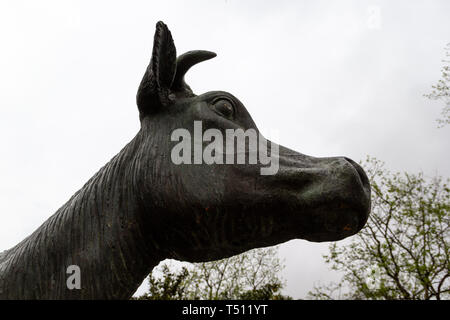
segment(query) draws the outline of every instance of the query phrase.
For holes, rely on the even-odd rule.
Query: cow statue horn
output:
[[[176,92],[186,93],[189,95],[193,95],[192,91],[188,85],[184,82],[184,77],[187,72],[192,66],[201,62],[215,57],[216,55],[214,52],[202,50],[195,50],[193,51],[189,51],[183,54],[177,58],[177,64],[175,77],[172,84],[172,90]]]

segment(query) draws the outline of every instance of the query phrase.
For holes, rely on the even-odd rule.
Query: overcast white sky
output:
[[[135,135],[139,128],[138,112],[135,103],[135,93],[150,56],[155,23],[161,19],[170,27],[179,54],[192,49],[204,49],[217,52],[217,58],[197,66],[187,75],[187,81],[197,94],[212,90],[224,90],[232,93],[244,103],[262,132],[269,139],[271,130],[278,130],[280,144],[313,156],[347,156],[357,161],[371,155],[383,160],[391,170],[416,172],[422,170],[428,175],[450,175],[450,128],[437,129],[436,121],[443,104],[422,97],[439,78],[445,44],[450,42],[450,1],[241,1],[233,0],[209,1],[0,1],[0,7],[0,251],[12,247],[37,228]],[[338,280],[339,276],[324,264],[322,254],[327,252],[328,244],[294,240],[281,245],[280,253],[285,262],[286,294],[302,299],[314,283]]]

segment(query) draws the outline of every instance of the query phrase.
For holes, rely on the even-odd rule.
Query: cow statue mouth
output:
[[[344,157],[313,158],[289,151],[289,155],[282,154],[285,148],[281,147],[280,160],[280,169],[277,174],[272,177],[268,177],[268,185],[275,190],[275,194],[279,193],[278,212],[283,215],[282,210],[286,211],[286,223],[292,227],[287,228],[291,236],[316,242],[340,240],[355,234],[363,228],[368,218],[370,211],[370,186],[369,181],[363,169],[351,159]]]

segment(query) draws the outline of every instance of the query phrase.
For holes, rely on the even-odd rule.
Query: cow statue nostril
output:
[[[356,197],[358,203],[357,204],[360,209],[358,210],[359,214],[359,223],[357,227],[358,231],[363,228],[367,221],[370,213],[371,205],[371,189],[370,182],[363,168],[358,164],[352,160],[348,158],[344,157],[347,162],[351,164],[352,167],[356,172],[362,188],[361,192],[358,193],[358,197]]]
[[[361,166],[354,161],[349,158],[345,157],[344,158],[345,160],[351,164],[358,174],[359,177],[364,188],[369,188],[370,190],[370,183],[368,178],[365,172]]]

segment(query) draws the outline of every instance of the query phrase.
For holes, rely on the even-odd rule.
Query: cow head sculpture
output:
[[[227,143],[226,130],[253,130],[260,136],[258,129],[243,104],[230,93],[218,91],[195,95],[184,80],[185,73],[195,64],[214,57],[214,53],[206,51],[191,51],[177,57],[171,34],[164,22],[157,22],[152,57],[138,90],[137,99],[141,123],[139,155],[137,167],[141,168],[137,174],[135,184],[141,192],[142,219],[149,234],[148,239],[165,257],[191,261],[204,261],[224,258],[253,248],[274,245],[293,239],[305,239],[311,241],[333,241],[342,239],[356,233],[366,224],[370,210],[370,184],[362,168],[346,157],[333,157],[321,158],[311,157],[270,142],[268,152],[276,150],[277,171],[273,174],[261,175],[262,162],[237,164],[197,161],[195,151],[200,146],[202,152],[212,138],[205,140],[203,134],[208,130],[212,129],[223,133],[223,146]],[[192,146],[192,153],[182,155],[192,160],[178,163],[172,158],[174,147],[182,140],[174,141],[174,131],[189,133],[192,140],[184,141]],[[262,145],[246,143],[244,154],[248,156]],[[194,142],[199,123],[203,140]],[[223,154],[231,154],[228,148]],[[276,106],[280,111],[284,106]]]

